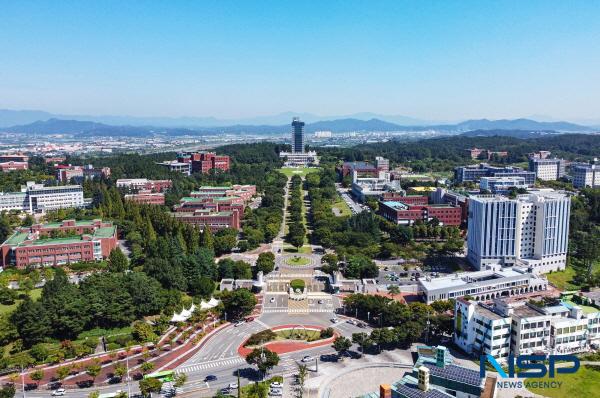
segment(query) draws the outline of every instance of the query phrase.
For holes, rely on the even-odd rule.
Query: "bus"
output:
[[[175,372],[171,370],[165,370],[167,371],[162,371],[149,374],[144,376],[144,379],[152,379],[150,378],[156,379],[164,383],[165,382],[171,382],[174,380]]]

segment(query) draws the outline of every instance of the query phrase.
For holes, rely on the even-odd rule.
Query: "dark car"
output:
[[[217,380],[217,376],[213,375],[209,375],[205,377],[204,381],[212,381]]]

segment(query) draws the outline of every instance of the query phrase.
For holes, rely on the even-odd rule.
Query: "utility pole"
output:
[[[241,398],[241,387],[240,382],[239,367],[237,370],[237,384],[238,388],[237,393],[237,398]]]
[[[126,362],[127,374],[126,372],[128,391],[128,397],[131,397],[131,389],[130,380],[129,365],[128,361],[129,357],[129,355],[130,354],[126,353]]]
[[[23,398],[25,398],[25,385],[24,378],[23,367],[24,366],[20,365],[21,372],[22,390]]]

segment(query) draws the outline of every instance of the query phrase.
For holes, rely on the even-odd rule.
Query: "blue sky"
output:
[[[370,111],[387,114],[401,114],[431,120],[452,120],[483,117],[494,118],[542,115],[566,119],[600,119],[600,1],[389,1],[238,1],[199,1],[4,1],[1,6],[0,53],[0,108],[35,109],[74,114],[124,114],[144,116],[197,116],[240,117],[272,114],[291,110],[327,115]]]

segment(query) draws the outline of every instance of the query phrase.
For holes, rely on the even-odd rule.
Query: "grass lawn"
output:
[[[293,175],[298,175],[302,177],[306,176],[307,174],[316,172],[320,170],[320,168],[300,168],[284,167],[278,170],[280,171],[280,172],[288,177],[295,176]]]
[[[311,341],[315,341],[320,339],[320,331],[315,330],[299,329],[288,329],[286,330],[274,331],[278,338],[285,340],[294,340]]]
[[[352,214],[350,209],[344,200],[340,198],[338,198],[331,208],[336,209],[338,211],[333,213],[337,215],[337,216],[342,217],[350,217]]]
[[[304,257],[295,257],[297,256],[290,258],[286,259],[286,263],[289,265],[296,266],[301,266],[306,265],[310,263],[310,261],[308,258]]]
[[[288,244],[286,244],[284,248],[284,252],[289,253],[311,254],[311,249],[310,245],[306,245],[301,247],[298,249]]]
[[[11,305],[0,305],[0,315],[3,315],[12,312],[20,304],[22,300],[15,300],[15,303]],[[37,288],[30,291],[29,294],[32,300],[36,301],[37,300],[41,297],[42,290],[41,288]]]
[[[597,396],[597,392],[600,391],[600,371],[594,370],[584,365],[583,364],[575,374],[558,374],[552,379],[547,377],[532,379],[526,379],[524,383],[531,382],[548,382],[553,381],[558,382],[562,382],[561,388],[531,388],[530,391],[550,398],[560,398],[567,397],[571,398],[580,397],[590,397]]]
[[[578,290],[580,287],[572,282],[572,281],[576,274],[574,267],[568,267],[561,271],[553,272],[546,275],[548,281],[561,290]]]

